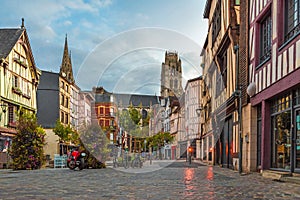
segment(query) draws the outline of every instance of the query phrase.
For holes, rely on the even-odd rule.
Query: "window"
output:
[[[212,28],[212,42],[214,43],[216,39],[221,28],[221,7],[220,0],[217,3],[214,13],[213,17]]]
[[[218,97],[227,85],[227,51],[225,51],[221,58],[219,60],[220,69],[221,71],[216,73],[219,74],[217,75],[216,86],[216,90],[215,97]]]
[[[99,124],[102,128],[104,125],[104,119],[100,119]]]
[[[100,111],[99,115],[103,115],[104,113],[104,107],[100,107]]]
[[[285,41],[286,41],[291,38],[295,35],[300,31],[300,11],[299,13],[300,7],[300,0],[285,0]]]
[[[178,87],[178,81],[179,80],[175,79],[174,84],[174,88],[177,89]]]
[[[65,107],[68,108],[69,108],[69,98],[68,97],[66,98]]]
[[[269,13],[261,22],[261,31],[260,35],[261,39],[260,54],[260,63],[261,63],[270,58],[271,54],[271,50],[272,26],[271,14]]]
[[[110,108],[109,107],[105,107],[105,115],[109,115],[110,113]]]
[[[64,123],[64,112],[61,111],[61,122]]]
[[[170,83],[170,89],[173,89],[173,80],[171,78]]]
[[[110,120],[106,119],[108,120],[105,120],[105,126],[109,126]]]
[[[16,120],[16,107],[12,105],[9,105],[8,108],[8,122],[10,123],[14,123]]]
[[[110,120],[110,126],[114,126],[114,120]]]
[[[218,97],[224,89],[225,88],[227,87],[227,49],[225,49],[224,52],[222,52],[221,56],[219,56],[217,57],[220,70],[220,73],[217,78],[216,87],[216,97]]]
[[[65,115],[65,124],[68,124],[69,122],[69,117],[67,113]]]
[[[18,78],[18,76],[14,75],[12,77],[12,86],[16,88],[20,85],[17,83],[19,83]]]
[[[65,82],[61,81],[61,88],[64,89],[64,83]]]
[[[64,105],[65,103],[64,99],[65,101],[64,95],[61,95],[61,105],[65,106]]]

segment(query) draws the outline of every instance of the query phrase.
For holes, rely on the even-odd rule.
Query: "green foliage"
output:
[[[131,120],[131,116],[128,110],[127,109],[123,109],[120,113],[119,111],[119,121],[120,125],[125,131],[129,132],[134,129],[135,129],[136,125],[132,119]]]
[[[45,161],[43,148],[45,144],[45,131],[37,124],[37,120],[34,114],[22,113],[19,117],[17,126],[18,132],[14,138],[12,142],[12,146],[9,152],[13,160],[12,164],[14,169],[22,170],[25,169],[39,169],[43,165]]]
[[[82,130],[80,132],[80,141],[81,145],[80,146],[81,150],[85,151],[87,154],[86,158],[88,165],[94,168],[101,168],[105,167],[105,164],[104,164],[107,159],[109,155],[110,151],[107,146],[109,143],[109,141],[104,133],[98,124],[93,124],[88,126],[87,126]]]
[[[60,138],[60,142],[72,142],[74,144],[78,144],[79,142],[79,137],[78,133],[71,128],[70,125],[66,126],[64,126],[58,119],[56,122],[55,129],[54,127],[53,132]]]
[[[165,143],[169,143],[173,142],[174,138],[174,136],[173,136],[168,132],[161,132],[157,133],[157,134],[147,138],[147,144],[150,146],[155,147],[159,147],[164,146]]]
[[[134,106],[130,106],[128,110],[130,115],[130,119],[134,122],[135,125],[138,125],[139,124],[141,119],[141,115],[139,111],[135,108],[132,107]]]

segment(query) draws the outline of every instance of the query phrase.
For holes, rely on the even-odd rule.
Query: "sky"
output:
[[[207,21],[202,17],[206,0],[150,0],[50,0],[1,0],[0,28],[15,28],[21,26],[21,18],[25,18],[25,27],[28,34],[36,65],[39,69],[47,71],[58,72],[61,64],[65,38],[67,34],[69,50],[71,54],[74,75],[76,84],[83,90],[90,90],[96,86],[102,86],[110,92],[123,93],[158,94],[160,87],[160,72],[162,63],[164,59],[165,51],[177,52],[182,60],[183,78],[183,89],[187,80],[201,75],[200,62],[200,55],[207,33]]]

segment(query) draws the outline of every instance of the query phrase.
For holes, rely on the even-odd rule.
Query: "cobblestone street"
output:
[[[130,168],[122,171],[113,169],[109,167],[105,169],[86,169],[82,171],[65,169],[44,169],[32,171],[20,171],[0,170],[1,199],[72,199],[76,198],[81,199],[168,199],[300,199],[300,194],[299,185],[288,183],[274,181],[262,177],[257,173],[241,176],[236,171],[193,163],[189,165],[184,161],[178,161],[171,164],[165,161],[153,161],[152,165],[147,164],[141,169],[134,169]],[[153,172],[145,172],[151,168]]]

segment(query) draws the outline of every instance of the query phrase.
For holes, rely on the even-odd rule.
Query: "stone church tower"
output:
[[[164,97],[175,96],[179,98],[182,94],[183,93],[182,82],[182,74],[181,59],[179,59],[177,52],[167,52],[166,50],[165,57],[165,61],[162,65],[161,74],[161,97]]]

